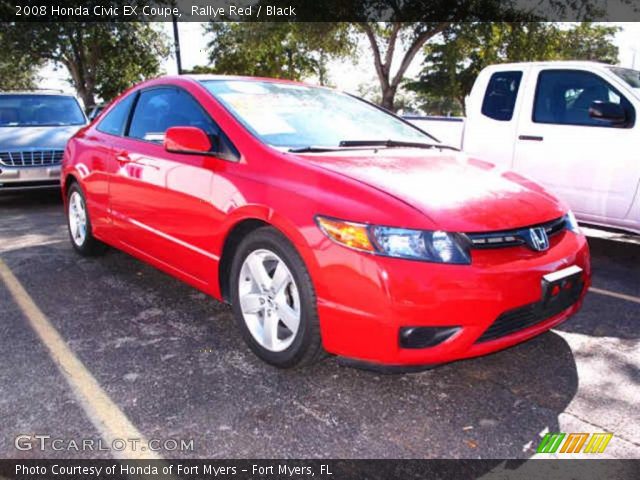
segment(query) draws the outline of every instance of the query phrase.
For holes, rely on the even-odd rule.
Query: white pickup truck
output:
[[[582,222],[627,230],[640,233],[640,71],[591,62],[535,62],[496,65],[485,68],[477,78],[466,104],[467,118],[407,117],[411,122],[448,144],[461,148],[471,156],[520,173],[538,182],[567,202]]]

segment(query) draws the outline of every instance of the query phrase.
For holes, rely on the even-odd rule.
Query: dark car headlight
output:
[[[390,257],[451,264],[471,264],[471,259],[467,243],[462,236],[454,233],[439,231],[418,230],[381,226],[370,225],[317,216],[316,220],[321,230],[332,240],[340,244],[353,249]]]

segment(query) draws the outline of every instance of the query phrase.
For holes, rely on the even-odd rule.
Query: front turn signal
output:
[[[318,225],[327,236],[336,242],[350,248],[370,252],[376,252],[369,238],[368,227],[363,224],[349,222],[318,216],[316,218]]]

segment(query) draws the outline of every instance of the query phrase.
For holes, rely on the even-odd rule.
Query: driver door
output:
[[[537,67],[528,78],[529,84],[518,126],[514,156],[514,169],[537,181],[568,203],[571,208],[582,217],[623,219],[628,214],[638,182],[637,165],[638,128],[635,124],[635,111],[633,106],[623,94],[600,75],[588,70],[572,69],[553,69]],[[594,101],[619,103],[626,111],[628,120],[625,125],[615,125],[607,121],[590,118],[589,108]]]
[[[118,168],[110,183],[110,205],[119,241],[158,265],[175,270],[192,283],[206,285],[218,259],[210,251],[214,226],[220,219],[222,213],[215,209],[211,200],[216,158],[205,155],[193,155],[167,152],[162,145],[165,131],[172,126],[197,126],[213,137],[219,133],[218,127],[193,97],[181,88],[167,86],[141,90],[132,114],[128,131],[115,148],[114,153]]]

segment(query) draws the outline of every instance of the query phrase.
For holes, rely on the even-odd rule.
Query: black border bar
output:
[[[506,0],[264,0],[93,0],[86,1],[68,0],[0,0],[0,22],[103,22],[126,21],[162,21],[199,22],[215,21],[284,22],[369,22],[384,21],[407,22],[523,21],[640,21],[640,3],[636,0]]]

